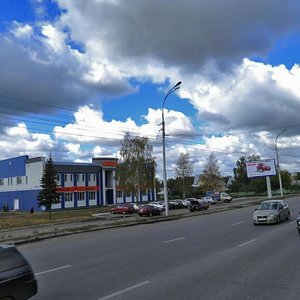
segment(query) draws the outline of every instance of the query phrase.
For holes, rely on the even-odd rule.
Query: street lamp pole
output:
[[[277,168],[279,180],[280,190],[281,197],[283,197],[283,192],[281,176],[280,169],[279,157],[278,153],[277,144],[277,140],[279,136],[280,135],[288,129],[286,128],[282,130],[277,134],[275,141],[275,148],[277,164]]]
[[[168,96],[175,91],[180,88],[181,81],[180,81],[170,89],[165,96],[162,105],[162,136],[163,144],[162,142],[163,148],[163,178],[164,194],[165,212],[165,216],[169,216],[169,207],[168,196],[167,181],[166,162],[165,143],[165,127],[164,112],[164,108],[165,102]]]

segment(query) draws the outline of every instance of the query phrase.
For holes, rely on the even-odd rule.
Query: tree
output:
[[[247,157],[244,156],[240,157],[236,164],[237,167],[233,169],[234,174],[235,184],[234,186],[237,191],[245,191],[249,189],[250,180],[247,176],[246,166],[246,162],[251,161],[258,161],[260,160],[260,156],[258,155],[252,155]]]
[[[60,196],[57,192],[58,186],[59,188],[58,181],[58,176],[53,164],[53,161],[51,155],[50,156],[46,162],[41,180],[40,179],[41,184],[40,184],[42,189],[39,193],[37,197],[38,202],[39,206],[44,206],[49,212],[49,219],[51,219],[51,208],[52,204],[56,204],[60,202]]]
[[[152,156],[153,151],[153,147],[149,143],[149,139],[145,137],[131,137],[129,133],[126,133],[123,140],[121,145],[120,154],[121,158],[118,165],[116,169],[116,176],[119,186],[125,189],[130,190],[137,198],[139,189],[147,187],[153,187],[155,183],[155,174],[156,166],[154,158]]]
[[[193,164],[190,160],[190,156],[189,153],[181,153],[178,158],[177,161],[175,168],[174,168],[176,176],[182,179],[182,198],[185,199],[186,183],[185,179],[186,179],[187,176],[191,176],[193,172]]]
[[[215,154],[211,153],[208,158],[207,161],[206,165],[204,166],[203,173],[200,179],[200,186],[202,190],[204,190],[209,191],[207,190],[217,191],[219,187],[220,183],[220,180],[222,180],[220,171],[219,170],[218,162],[216,157]]]

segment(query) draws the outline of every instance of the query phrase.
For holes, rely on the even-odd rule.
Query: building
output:
[[[87,207],[134,202],[135,199],[130,191],[123,190],[119,190],[116,184],[115,177],[115,172],[118,161],[116,158],[92,158],[92,163],[53,162],[55,168],[58,174],[58,179],[60,198],[60,203],[52,206],[52,209],[61,209],[83,207]],[[46,208],[38,206],[37,195],[41,189],[40,182],[46,161],[45,157],[39,157],[31,158],[27,155],[0,160],[0,208],[7,204],[10,209],[16,210],[29,211],[32,207],[36,210],[42,210]],[[155,200],[156,196],[155,189],[144,189],[139,191],[138,202]]]

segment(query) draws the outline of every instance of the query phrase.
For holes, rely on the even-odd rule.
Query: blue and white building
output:
[[[92,163],[53,162],[55,168],[58,174],[59,180],[58,179],[60,198],[60,203],[52,206],[53,209],[60,209],[97,206],[113,204],[134,202],[136,200],[130,191],[122,190],[118,189],[115,179],[115,172],[118,161],[116,158],[103,158],[92,158]],[[36,210],[41,210],[45,208],[38,206],[37,196],[41,189],[40,184],[46,161],[45,157],[39,157],[31,158],[27,155],[0,160],[0,208],[7,204],[9,209],[16,210],[29,211],[32,207]],[[153,189],[139,189],[138,202],[151,201],[156,199],[156,191]]]

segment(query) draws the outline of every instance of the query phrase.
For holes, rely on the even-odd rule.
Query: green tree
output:
[[[258,155],[253,155],[246,157],[244,156],[240,157],[236,164],[236,168],[233,169],[234,175],[235,184],[233,186],[236,191],[246,191],[249,189],[250,181],[251,181],[247,176],[246,166],[246,162],[251,161],[256,161],[260,160],[260,156]]]
[[[220,180],[222,180],[221,174],[219,168],[217,159],[214,153],[211,153],[208,158],[207,161],[206,165],[204,166],[203,173],[200,179],[200,187],[202,191],[209,191],[207,190],[217,191],[219,187],[220,183]]]
[[[190,161],[190,157],[189,153],[181,153],[178,158],[177,161],[175,168],[174,168],[176,176],[179,178],[181,178],[182,182],[181,187],[183,188],[181,189],[182,195],[182,199],[185,199],[185,196],[187,187],[186,180],[185,180],[187,176],[191,176],[193,172],[193,163]]]
[[[155,178],[156,164],[154,159],[152,155],[153,151],[153,147],[149,143],[149,139],[145,137],[131,137],[129,133],[126,133],[123,140],[121,145],[120,154],[121,158],[118,165],[116,169],[116,176],[118,183],[118,185],[124,189],[130,190],[137,198],[139,189],[144,188],[152,188],[155,183]]]
[[[42,189],[39,193],[37,197],[38,202],[39,206],[44,206],[49,212],[49,218],[51,221],[51,208],[52,204],[56,204],[60,202],[60,196],[57,192],[58,186],[59,188],[58,181],[58,176],[53,164],[53,161],[51,155],[50,155],[45,164],[42,177],[40,181],[41,183],[40,185]]]

